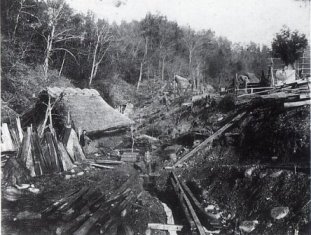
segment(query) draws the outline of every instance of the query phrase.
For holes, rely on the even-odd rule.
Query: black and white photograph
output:
[[[1,20],[1,146],[1,234],[8,235],[236,235],[311,235],[310,115],[311,95],[310,57],[311,39],[311,0],[0,0]]]

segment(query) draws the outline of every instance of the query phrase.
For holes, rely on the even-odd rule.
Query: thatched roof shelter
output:
[[[118,130],[129,126],[134,123],[128,117],[124,116],[108,104],[99,94],[95,89],[64,88],[54,87],[49,87],[39,95],[39,104],[41,101],[41,105],[37,104],[33,109],[40,113],[39,115],[44,117],[45,113],[43,108],[49,96],[56,103],[54,106],[55,117],[63,120],[63,123],[65,123],[69,114],[71,122],[77,133],[80,131],[86,130],[88,135],[95,135],[104,132],[108,132]],[[39,122],[37,116],[35,123],[43,122],[41,117]]]

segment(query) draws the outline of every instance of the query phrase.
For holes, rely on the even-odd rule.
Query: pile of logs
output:
[[[122,218],[126,215],[127,212],[139,196],[136,196],[129,185],[129,183],[135,181],[137,175],[133,175],[111,195],[106,195],[101,191],[99,187],[84,187],[80,190],[71,193],[65,197],[57,201],[47,208],[41,213],[43,219],[50,220],[56,220],[64,222],[56,230],[56,234],[71,234],[82,235],[96,232],[102,234],[117,234],[120,230],[125,231],[124,234],[134,234],[130,226],[123,222]]]
[[[50,126],[41,135],[35,130],[33,130],[32,126],[26,128],[25,132],[22,131],[19,118],[17,118],[16,129],[13,125],[9,128],[7,124],[3,123],[1,143],[2,156],[2,165],[4,168],[4,178],[11,180],[7,183],[14,183],[24,181],[23,179],[26,173],[31,177],[58,172],[71,170],[75,166],[74,162],[81,162],[85,160],[85,156],[79,142],[76,132],[70,127],[66,129],[64,137],[61,141],[57,139],[54,129]],[[6,163],[10,158],[14,158],[9,164]]]
[[[16,158],[20,159],[25,165],[30,172],[30,174],[32,177],[45,174],[49,174],[55,172],[59,172],[69,170],[73,168],[73,161],[70,157],[65,149],[64,145],[59,141],[57,141],[56,137],[50,132],[45,132],[41,139],[37,133],[32,131],[32,127],[28,127],[26,132],[25,132],[23,140]]]

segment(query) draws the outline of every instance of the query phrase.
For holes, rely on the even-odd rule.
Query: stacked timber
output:
[[[1,127],[1,152],[11,152],[16,150],[16,144],[17,140],[16,140],[17,136],[15,135],[12,139],[11,133],[8,127],[7,123],[3,123]],[[13,142],[14,139],[15,145]],[[15,134],[15,132],[13,133]],[[14,138],[15,136],[16,138]]]
[[[10,179],[10,183],[17,181],[21,178],[19,175],[25,175],[24,168],[27,169],[27,173],[32,177],[41,175],[46,174],[71,170],[75,166],[74,162],[78,161],[82,161],[85,157],[82,150],[76,150],[78,148],[72,148],[76,151],[70,152],[74,154],[71,156],[68,151],[63,143],[58,140],[53,132],[48,131],[44,132],[43,136],[40,138],[37,132],[33,132],[32,127],[27,127],[27,131],[20,136],[23,136],[16,158],[12,157],[13,158],[10,164],[5,164],[6,169],[4,172],[5,178]],[[77,139],[69,137],[68,142],[72,142],[72,146],[78,146],[81,148]],[[22,171],[19,173],[14,171]]]
[[[106,195],[100,189],[100,185],[97,187],[88,187],[86,186],[79,190],[70,193],[41,212],[42,218],[53,221],[57,220],[62,222],[56,231],[56,234],[74,234],[79,235],[90,234],[117,234],[117,230],[124,230],[129,232],[125,234],[134,234],[130,226],[122,223],[122,219],[125,215],[127,210],[130,209],[137,198],[129,185],[129,184],[137,179],[138,175],[133,175],[112,194]]]
[[[72,127],[67,127],[63,138],[63,142],[66,149],[70,157],[73,161],[77,161],[80,162],[86,160],[86,159],[79,141],[77,134]]]
[[[262,91],[246,94],[241,95],[237,97],[237,104],[242,105],[251,101],[255,99],[260,99],[266,102],[270,102],[279,101],[286,108],[298,107],[311,104],[310,97],[310,93],[309,82],[305,80],[298,80],[290,84],[288,84],[278,87],[271,87]]]
[[[68,154],[65,150],[62,144],[55,137],[51,132],[45,132],[43,137],[41,139],[36,132],[33,132],[31,127],[28,127],[23,139],[21,147],[17,156],[17,158],[21,160],[29,171],[32,177],[40,175],[47,174],[69,170],[73,167],[73,163]]]

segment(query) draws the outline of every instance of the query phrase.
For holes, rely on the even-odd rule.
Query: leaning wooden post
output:
[[[47,120],[49,116],[48,113],[49,115],[49,105],[48,105],[46,110],[45,117],[42,127],[41,134],[40,132],[40,137],[42,137],[44,132],[47,121]]]
[[[23,137],[23,130],[22,132],[20,117],[18,117],[16,118],[17,130],[18,130],[19,142],[22,143]]]
[[[272,61],[271,70],[271,85],[273,88],[275,84],[273,72],[273,63]]]

